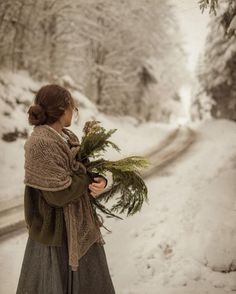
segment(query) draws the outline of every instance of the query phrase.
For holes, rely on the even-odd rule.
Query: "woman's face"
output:
[[[63,126],[65,127],[69,127],[71,124],[73,114],[74,110],[77,110],[78,111],[76,107],[71,105],[65,110],[65,111],[63,115],[61,116],[60,120]]]
[[[69,127],[71,124],[72,117],[73,113],[73,109],[72,106],[70,106],[65,110],[64,115],[64,125],[65,127]]]

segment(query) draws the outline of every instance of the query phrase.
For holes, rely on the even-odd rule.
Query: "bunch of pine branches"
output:
[[[119,152],[121,151],[119,147],[109,139],[111,136],[117,129],[107,130],[100,125],[100,121],[93,120],[91,121],[87,121],[83,129],[83,135],[80,144],[80,149],[77,155],[77,159],[84,164],[88,173],[95,172],[104,175],[108,172],[112,173],[113,182],[111,186],[108,190],[101,193],[95,198],[90,195],[90,199],[95,210],[97,208],[110,217],[116,217],[122,220],[122,218],[112,212],[122,213],[126,212],[127,216],[132,215],[141,210],[142,205],[144,201],[148,202],[148,190],[146,185],[141,176],[140,171],[143,168],[147,167],[149,164],[148,160],[144,157],[140,156],[131,156],[115,161],[107,160],[102,157],[107,148],[111,147],[115,149]],[[102,202],[108,203],[107,202],[116,195],[116,202],[109,210],[104,204],[103,206]]]

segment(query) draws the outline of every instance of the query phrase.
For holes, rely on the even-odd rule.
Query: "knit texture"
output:
[[[86,168],[82,163],[77,160],[76,156],[80,147],[80,143],[77,135],[67,128],[63,128],[62,131],[67,140],[65,141],[63,137],[53,128],[45,124],[34,127],[31,134],[24,144],[25,156],[25,174],[24,183],[29,186],[46,191],[60,191],[70,186],[72,181],[72,174],[82,170],[86,173]],[[93,208],[89,198],[89,190],[85,189],[83,197],[79,197],[78,201],[67,204],[63,208],[66,225],[68,243],[69,257],[69,263],[73,271],[77,271],[79,264],[79,260],[87,251],[94,242],[105,243],[100,231],[102,224],[98,218]]]

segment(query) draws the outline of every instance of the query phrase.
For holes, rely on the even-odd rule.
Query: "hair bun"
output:
[[[30,124],[33,125],[39,125],[44,124],[47,118],[47,115],[46,110],[42,105],[38,104],[33,104],[35,105],[31,105],[28,111],[29,117],[28,119]]]

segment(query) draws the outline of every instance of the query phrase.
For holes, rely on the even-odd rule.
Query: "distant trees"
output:
[[[201,89],[196,97],[194,104],[199,110],[200,114],[205,107],[206,97],[212,98],[211,107],[211,114],[217,118],[228,118],[236,121],[236,40],[236,28],[233,23],[235,21],[236,11],[236,1],[227,0],[220,0],[218,6],[217,15],[211,18],[209,26],[210,30],[207,38],[205,52],[198,69],[198,75]]]
[[[63,58],[63,47],[61,43],[65,32],[66,25],[62,14],[72,7],[69,1],[53,0],[7,0],[0,2],[0,56],[1,66],[7,66],[13,70],[20,69],[28,69],[31,73],[40,77],[47,77],[50,73],[55,72],[60,68],[60,59]]]
[[[169,1],[145,0],[120,0],[114,1],[100,0],[7,0],[0,3],[0,57],[1,65],[15,70],[26,69],[35,77],[54,81],[64,75],[70,75],[75,81],[81,91],[97,104],[103,112],[132,115],[143,120],[168,120],[172,112],[178,109],[178,102],[172,97],[176,97],[179,85],[186,77],[186,65],[185,53],[181,46],[181,38],[178,25]]]
[[[84,47],[79,49],[79,55],[83,56],[82,72],[86,73],[84,80],[84,93],[99,105],[101,110],[107,113],[127,114],[135,116],[143,120],[155,119],[162,120],[168,120],[169,115],[168,110],[164,110],[177,91],[180,82],[186,75],[184,53],[182,49],[178,25],[173,16],[172,8],[167,1],[146,0],[132,1],[91,1],[80,1],[80,9],[76,16],[75,22],[80,29],[78,33],[82,39],[82,43],[87,43]],[[151,77],[149,80],[145,79],[145,75]],[[150,67],[150,59],[154,61]]]

